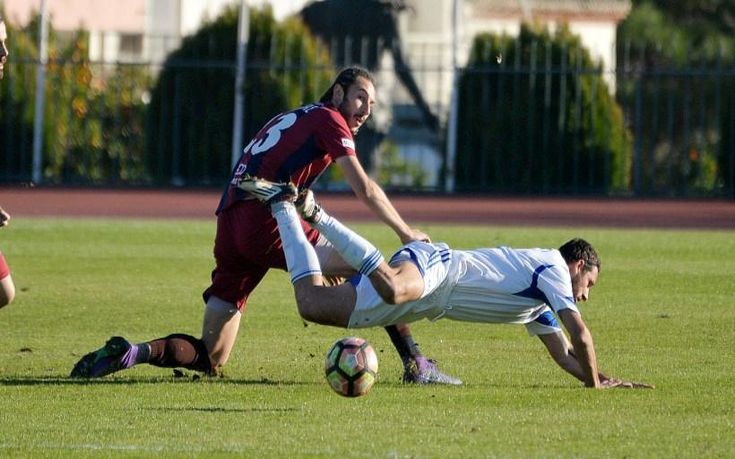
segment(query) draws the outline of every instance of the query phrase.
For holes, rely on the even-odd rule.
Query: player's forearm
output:
[[[585,381],[585,375],[580,366],[578,362],[578,359],[571,346],[568,351],[569,355],[574,363],[573,365],[576,370],[575,372],[567,370],[573,375],[583,382]],[[598,379],[602,382],[611,378],[609,377],[598,370],[597,375],[598,373]]]
[[[600,388],[600,380],[597,366],[596,355],[591,335],[586,329],[579,337],[572,337],[572,340],[578,363],[584,376],[582,380],[587,387]]]
[[[567,354],[567,355],[561,358],[555,359],[556,363],[565,371],[580,381],[585,383],[585,374],[575,357],[571,354]]]
[[[407,242],[411,236],[411,228],[406,224],[385,193],[376,183],[372,182],[366,188],[364,194],[360,197],[363,201],[379,219],[392,228],[402,242]]]

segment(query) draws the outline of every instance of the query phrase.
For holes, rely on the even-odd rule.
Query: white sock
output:
[[[281,201],[271,205],[271,212],[278,224],[278,227],[283,246],[287,267],[290,274],[292,283],[296,282],[300,279],[310,275],[321,275],[321,267],[315,250],[311,244],[307,240],[301,225],[300,219],[293,203],[286,201]]]
[[[321,209],[318,221],[312,225],[324,235],[349,265],[355,269],[361,274],[367,276],[377,269],[384,259],[382,255],[377,248],[368,241],[336,220]]]

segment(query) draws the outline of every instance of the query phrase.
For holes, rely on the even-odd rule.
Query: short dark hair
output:
[[[350,66],[341,70],[328,90],[323,94],[318,102],[327,103],[331,102],[335,86],[339,84],[343,88],[346,94],[349,87],[359,78],[364,78],[370,81],[374,86],[375,82],[373,76],[367,69],[357,66]]]
[[[576,238],[567,242],[558,249],[567,263],[570,263],[579,260],[583,260],[585,264],[584,270],[590,270],[596,266],[600,271],[601,267],[601,263],[597,253],[590,243],[580,238]]]

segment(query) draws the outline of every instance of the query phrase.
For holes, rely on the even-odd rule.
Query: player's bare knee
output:
[[[314,308],[316,308],[318,302],[314,287],[308,279],[304,279],[304,281],[297,281],[294,285],[294,292],[298,310],[302,318],[306,320],[311,320],[314,314]]]
[[[302,289],[296,292],[296,297],[297,307],[300,315],[304,320],[311,321],[316,321],[317,317],[317,311],[318,307],[314,297],[310,291],[306,291]]]
[[[13,291],[9,291],[1,290],[0,293],[0,308],[2,308],[8,305],[13,301],[15,296],[15,292]]]
[[[378,285],[375,285],[377,291],[381,298],[388,304],[397,304],[399,300],[400,293],[399,292],[400,287],[391,279],[391,281],[386,281],[382,282]]]
[[[9,275],[0,279],[0,308],[8,305],[12,302],[15,297],[15,286],[13,282],[11,277]]]

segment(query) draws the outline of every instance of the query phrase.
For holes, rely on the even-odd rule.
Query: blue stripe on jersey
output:
[[[555,316],[552,312],[547,310],[537,318],[536,317],[535,321],[543,325],[551,327],[559,327],[558,323]]]
[[[356,288],[360,283],[362,280],[364,276],[360,274],[356,274],[346,280],[350,283]]]
[[[302,145],[297,148],[294,152],[290,154],[278,169],[277,174],[277,180],[284,182],[290,181],[292,173],[303,168],[309,164],[315,159],[323,156],[325,152],[319,149],[316,142],[316,138],[312,133]],[[308,183],[301,184],[302,188],[309,188],[316,178]]]
[[[443,249],[437,252],[433,252],[430,256],[429,260],[427,263],[427,269],[431,268],[438,263],[446,263],[451,259],[451,255],[448,249]]]
[[[390,265],[400,257],[402,258],[408,255],[409,259],[417,268],[420,272],[421,277],[424,277],[426,271],[438,263],[443,263],[445,264],[451,260],[451,250],[447,249],[447,248],[432,252],[429,256],[424,268],[419,261],[416,252],[409,247],[404,247],[392,256],[389,262]]]
[[[513,294],[515,295],[527,298],[530,298],[542,301],[547,304],[549,304],[549,301],[545,294],[538,288],[538,280],[539,276],[542,272],[548,268],[552,267],[554,265],[542,265],[535,269],[532,278],[531,285],[526,289],[520,292]]]
[[[394,254],[389,263],[390,265],[395,261],[397,257],[402,256],[405,254],[408,254],[410,261],[417,267],[420,272],[421,277],[424,278],[425,272],[420,264],[416,255],[414,251],[408,248],[404,247],[399,251],[395,254]]]

